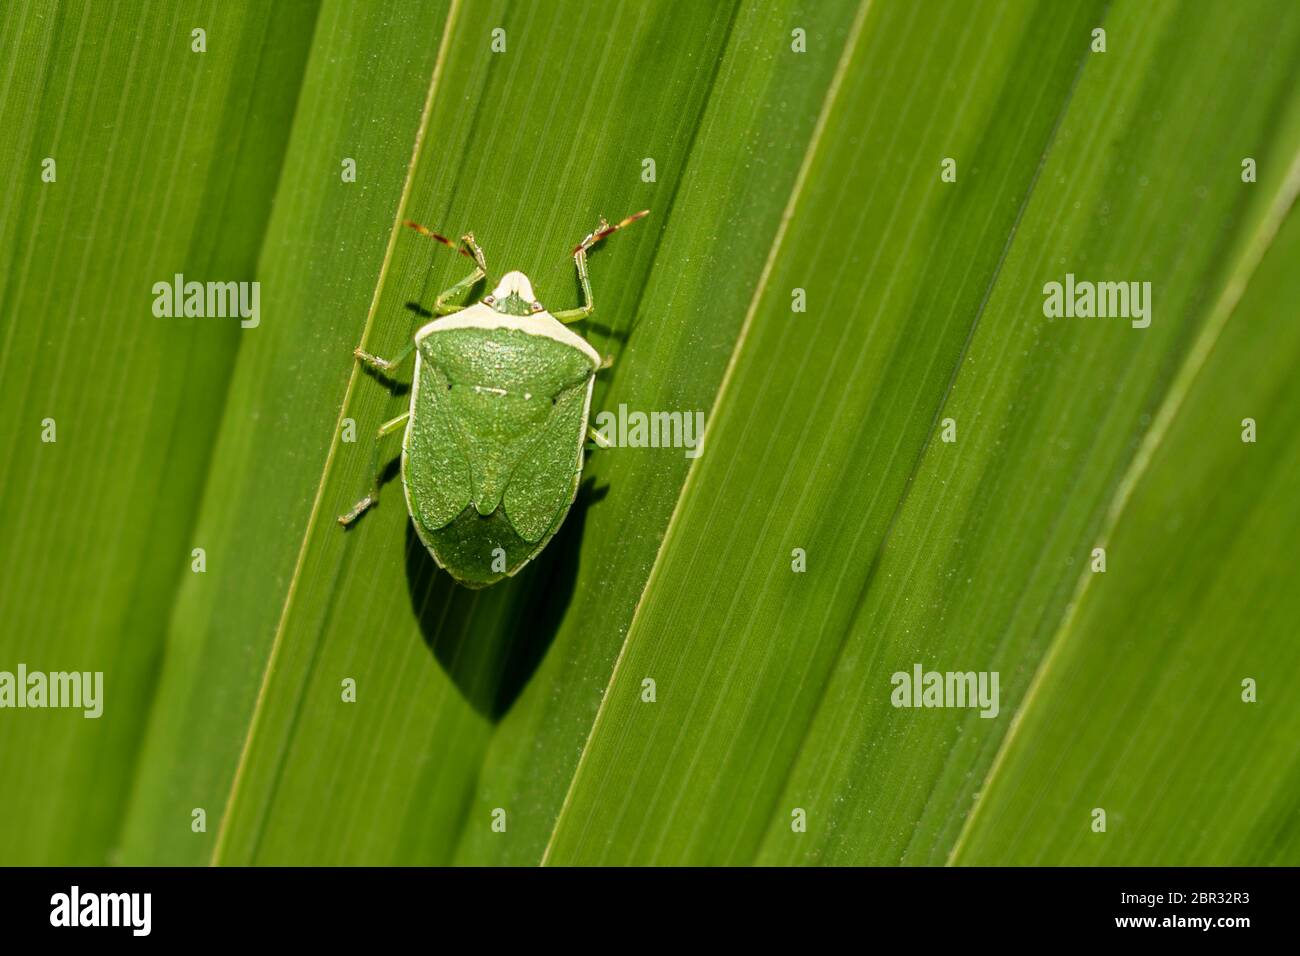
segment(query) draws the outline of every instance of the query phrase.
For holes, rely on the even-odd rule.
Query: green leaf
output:
[[[776,239],[816,128],[847,35],[860,11],[856,2],[820,3],[809,9],[767,1],[739,5],[641,303],[637,327],[601,406],[608,410],[698,410],[709,421],[716,391],[760,288],[767,286]],[[621,449],[594,457],[589,467],[603,498],[586,512],[572,594],[537,670],[495,729],[478,775],[473,803],[455,858],[458,863],[533,864],[541,858],[598,707],[692,461],[685,453],[651,449]],[[485,824],[495,806],[513,807],[510,840],[504,841]],[[796,56],[787,41],[795,23],[820,55]]]
[[[160,658],[172,595],[183,577],[191,577],[192,530],[235,353],[246,336],[237,319],[155,318],[153,285],[182,273],[193,279],[251,280],[287,139],[315,6],[309,1],[196,9],[156,3],[139,12],[148,29],[112,5],[16,1],[0,14],[0,48],[8,65],[0,82],[0,127],[6,132],[0,172],[6,187],[0,199],[0,448],[4,449],[0,488],[8,517],[0,543],[0,670],[104,672],[103,716],[88,720],[75,710],[5,711],[0,779],[23,784],[0,787],[0,859],[8,864],[104,863],[116,836]],[[207,53],[191,52],[191,28],[207,28]],[[53,419],[53,442],[42,441],[45,419]]]
[[[788,73],[787,11],[752,4],[730,20],[679,2],[653,12],[630,6],[561,19],[584,23],[585,35],[547,33],[538,10],[458,9],[429,121],[428,144],[418,152],[404,211],[449,232],[472,226],[493,263],[525,266],[548,301],[575,288],[567,252],[605,211],[655,210],[639,241],[631,230],[592,258],[598,310],[593,340],[611,354],[619,352],[642,300],[636,341],[647,343],[614,369],[615,392],[642,407],[707,408],[744,314],[744,296],[760,272],[802,151],[788,129],[810,129],[833,62],[823,57]],[[232,793],[232,809],[216,851],[220,860],[299,858],[302,826],[350,829],[359,817],[369,821],[357,840],[319,845],[320,861],[448,859],[496,722],[515,704],[544,648],[515,641],[521,620],[542,620],[557,631],[567,595],[609,608],[599,630],[580,626],[563,642],[601,640],[605,662],[578,647],[586,673],[562,699],[572,716],[552,731],[560,770],[544,793],[530,792],[547,810],[519,818],[529,843],[514,851],[535,862],[540,856],[582,740],[633,606],[689,460],[630,456],[617,496],[643,513],[618,519],[643,556],[625,564],[618,590],[574,581],[586,500],[548,551],[552,558],[516,581],[477,595],[454,587],[434,569],[409,531],[397,488],[354,532],[344,534],[332,520],[364,487],[368,448],[327,460],[321,501],[290,580],[257,574],[287,596],[275,633],[271,668]],[[404,232],[378,290],[376,315],[408,326],[407,301],[427,302],[465,268],[440,249]],[[368,429],[400,407],[367,377],[358,375],[344,411]],[[189,679],[168,677],[179,707],[203,721],[214,707]],[[324,766],[316,756],[336,732],[379,742]],[[362,703],[376,688],[391,706],[354,709],[339,721],[341,681],[356,679]],[[195,778],[182,752],[195,730],[172,732],[165,774]],[[845,28],[853,8],[844,3],[809,21],[815,39]],[[707,271],[683,284],[678,266],[681,253],[727,264],[716,282]],[[734,165],[737,140],[770,152],[758,173]],[[141,820],[218,799],[190,787],[169,807],[151,807]],[[517,711],[544,717],[554,698],[537,682]],[[396,347],[402,334],[376,326],[365,347],[382,354]],[[237,498],[218,505],[212,523],[236,529]],[[492,53],[487,38],[498,23],[506,32],[508,56]],[[558,157],[550,179],[539,182],[535,155]],[[228,673],[212,685],[216,693],[246,684],[245,676]],[[228,625],[230,603],[216,597],[205,609]],[[311,793],[318,812],[303,818],[297,808],[303,790]],[[665,250],[669,271],[657,282],[646,275]],[[587,119],[578,128],[556,119],[576,109]],[[733,96],[754,95],[754,108],[736,112]],[[655,182],[641,180],[647,156],[655,161]],[[271,471],[284,454],[273,449],[260,466]],[[210,765],[215,747],[207,746],[193,757]],[[663,119],[647,127],[640,118],[646,109]],[[752,40],[770,48],[757,57],[747,47]],[[718,82],[731,94],[711,103]],[[262,392],[254,405],[282,404]],[[648,91],[642,78],[650,72],[660,80]],[[591,487],[604,478],[597,458]],[[168,792],[161,779],[144,792]],[[521,737],[503,734],[507,751]],[[255,448],[279,441],[269,433]],[[454,194],[450,208],[435,199]],[[219,456],[218,471],[234,472]],[[606,315],[622,327],[601,326]]]
[[[240,351],[194,537],[208,550],[208,572],[184,578],[177,595],[165,663],[124,835],[123,854],[127,862],[203,863],[209,861],[273,643],[298,580],[295,574],[309,515],[321,509],[321,469],[331,459],[339,429],[339,402],[350,387],[351,349],[378,311],[377,291],[392,272],[399,208],[407,193],[416,140],[427,141],[428,116],[449,6],[445,1],[395,8],[329,1],[320,10],[277,198],[258,266],[265,320]],[[357,182],[343,182],[343,159],[356,159]],[[207,831],[190,831],[194,808],[205,810]],[[375,63],[402,64],[374,75]]]
[[[1290,125],[1276,144],[1269,140],[1295,62],[1295,21],[1218,7],[1192,21],[1170,5],[1121,5],[1109,11],[1107,53],[1088,53],[1099,12],[1077,8],[1070,25],[1013,5],[995,27],[953,9],[927,23],[922,36],[907,22],[907,11],[882,7],[865,30],[856,62],[863,100],[888,105],[876,125],[837,123],[844,139],[827,139],[826,187],[811,195],[790,233],[814,250],[817,235],[831,233],[853,238],[838,249],[852,269],[791,267],[825,318],[800,344],[775,304],[760,313],[711,436],[709,453],[689,483],[547,855],[551,862],[941,862],[946,858],[1054,630],[1063,616],[1109,504],[1214,302],[1242,276],[1261,223],[1291,205],[1283,177],[1296,148]],[[1081,278],[1150,279],[1156,318],[1145,330],[1122,319],[1047,320],[1043,284],[1076,270]],[[891,706],[892,674],[925,669],[1001,672],[1001,716],[993,721],[968,710],[906,711]],[[880,164],[910,156],[899,182],[883,196],[871,190],[885,173],[851,154],[850,125],[868,142],[885,141]],[[914,158],[961,156],[968,181],[946,201],[932,169]],[[1273,173],[1252,186],[1239,180],[1242,156],[1269,155]],[[658,678],[661,702],[651,709],[637,701],[635,684],[646,674]],[[881,91],[892,55],[923,64]],[[955,71],[970,105],[941,96]],[[841,110],[871,116],[850,84]],[[790,573],[793,547],[807,550],[807,574]],[[1235,431],[1214,449],[1239,455]],[[704,595],[723,580],[730,585],[720,601]],[[956,427],[956,442],[941,440],[945,419]]]
[[[1274,230],[1293,202],[1299,112],[1289,105],[1290,121],[1278,122],[1293,81],[1300,17],[1269,19],[1227,7],[1192,22],[1168,5],[1112,6],[1105,19],[1110,51],[1089,59],[942,414],[959,422],[957,445],[932,444],[921,461],[780,802],[796,802],[823,823],[801,844],[784,821],[771,820],[759,860],[938,864],[949,858],[965,817],[986,800],[982,784],[1018,710],[1033,711],[1025,691],[1067,618],[1081,582],[1091,581],[1093,548],[1108,548],[1107,585],[1173,555],[1118,553],[1111,539],[1132,516],[1114,516],[1151,445],[1163,441],[1164,410],[1179,400],[1187,368],[1195,369]],[[1044,320],[1041,289],[1071,270],[1083,278],[1145,279],[1152,282],[1152,324],[1139,330],[1120,319]],[[999,671],[1001,714],[989,720],[969,711],[907,711],[890,707],[891,675],[919,664],[936,671]],[[1201,453],[1220,458],[1239,454],[1238,426],[1204,425]],[[1072,711],[1078,726],[1102,723],[1109,703],[1102,697]],[[1062,834],[1086,833],[1088,805],[1078,816],[1064,812],[1054,822]],[[1242,157],[1256,157],[1265,171],[1258,183],[1242,183]],[[1122,632],[1124,645],[1145,645],[1157,636],[1139,627]],[[1152,830],[1177,830],[1186,818],[1171,814]],[[1134,594],[1126,613],[1138,615],[1146,602]],[[1161,716],[1167,735],[1179,737],[1178,723]],[[1194,565],[1180,561],[1174,574],[1195,575]],[[1178,862],[1157,854],[1129,862]],[[1059,853],[1052,864],[1088,861]],[[1222,71],[1197,68],[1218,56]],[[1086,757],[1109,763],[1109,752]],[[1112,739],[1111,754],[1128,744]]]
[[[0,125],[17,145],[0,159],[11,188],[0,200],[0,486],[11,517],[0,545],[0,669],[105,671],[104,717],[61,710],[0,710],[0,801],[0,861],[15,863],[959,863],[1294,863],[1299,857],[1293,631],[1297,465],[1296,191],[1300,190],[1300,13],[1292,3],[1013,2],[436,0],[132,5],[20,0],[0,13]],[[605,240],[590,257],[596,317],[578,328],[614,365],[598,377],[593,410],[698,413],[706,423],[702,456],[677,448],[617,448],[590,456],[578,501],[557,537],[519,577],[476,593],[454,586],[414,536],[393,466],[378,506],[347,531],[334,520],[369,487],[374,429],[407,407],[406,389],[358,367],[352,349],[393,356],[468,260],[402,226],[410,218],[452,237],[474,231],[494,277],[522,268],[552,310],[577,304],[572,247],[598,223],[648,207],[651,217]],[[154,317],[152,286],[175,276],[260,282],[261,322]],[[1151,282],[1151,319],[1048,317],[1046,283],[1078,280]],[[895,684],[915,669],[999,675],[998,713],[894,706]]]
[[[1290,635],[1300,604],[1288,555],[1300,531],[1300,503],[1293,482],[1300,469],[1300,382],[1293,372],[1300,354],[1300,327],[1276,307],[1300,299],[1300,217],[1290,215],[1239,303],[1223,299],[1221,320],[1204,329],[1158,416],[1109,515],[1107,574],[1088,576],[1049,648],[953,856],[957,863],[1033,863],[1221,865],[1292,865],[1300,854],[1294,802],[1300,779],[1300,720],[1290,692],[1300,681],[1300,656]],[[1255,444],[1242,440],[1245,418],[1268,430]],[[1092,831],[1094,808],[1107,812],[1105,833]],[[1300,183],[1300,164],[1291,166],[1288,205]]]

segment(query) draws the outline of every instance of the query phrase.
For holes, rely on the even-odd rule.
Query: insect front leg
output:
[[[440,294],[436,297],[434,310],[439,316],[449,314],[462,310],[465,305],[449,305],[448,300],[455,299],[469,291],[475,284],[487,275],[487,267],[484,254],[476,242],[472,233],[468,233],[460,238],[476,263],[476,268],[467,276]]]
[[[405,425],[410,415],[409,410],[385,423],[377,429],[372,446],[372,453],[369,472],[373,475],[371,489],[346,513],[338,517],[339,523],[347,527],[373,505],[378,503],[383,469],[380,463],[381,441],[388,435]]]
[[[555,318],[565,324],[581,321],[589,317],[594,310],[595,304],[588,273],[587,252],[593,236],[599,234],[599,230],[583,240],[574,253],[574,259],[582,292],[582,304],[577,308],[553,312]],[[600,229],[608,226],[602,217]]]
[[[573,256],[582,292],[582,303],[576,308],[552,313],[558,320],[567,324],[580,321],[590,316],[594,310],[595,304],[588,273],[587,252],[590,248],[612,233],[648,215],[649,210],[643,210],[624,219],[612,226],[602,216],[596,229],[582,240],[574,249]]]

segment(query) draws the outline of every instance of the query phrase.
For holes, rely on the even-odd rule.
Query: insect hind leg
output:
[[[380,463],[380,451],[383,438],[405,425],[410,415],[410,410],[384,423],[377,429],[372,446],[372,453],[369,472],[373,475],[371,487],[367,494],[355,503],[349,511],[337,518],[338,522],[345,527],[349,526],[371,507],[378,503],[381,483],[384,470]]]

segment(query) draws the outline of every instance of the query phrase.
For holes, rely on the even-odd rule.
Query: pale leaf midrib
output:
[[[706,422],[713,423],[727,392],[748,336],[759,303],[762,299],[812,165],[817,155],[828,117],[833,110],[849,62],[856,47],[872,0],[861,0],[838,63],[829,85],[789,196],[717,391]],[[698,469],[698,458],[691,466],[679,492],[650,572],[643,587],[587,737],[541,858],[539,865],[547,865],[560,827],[591,749],[591,743],[606,714],[607,705],[643,608],[662,567],[664,557],[676,531],[678,518],[694,484]],[[699,442],[702,449],[708,441],[708,425]]]
[[[209,865],[219,864],[228,837],[232,813],[264,706],[267,690],[279,653],[286,624],[319,515],[324,490],[334,461],[338,443],[331,439],[290,581],[286,590],[282,608],[229,794],[226,801]],[[361,336],[362,343],[368,339],[401,227],[404,213],[413,185],[415,172],[424,142],[441,75],[446,61],[461,0],[450,0],[412,151],[389,239],[377,278]],[[360,363],[354,363],[332,435],[337,435],[360,374]]]
[[[914,460],[901,494],[878,545],[849,619],[849,628],[857,620],[897,524],[900,519],[957,382],[962,368],[983,316],[997,284],[1059,132],[1072,102],[1087,61],[1081,58],[1048,136],[1046,142],[1015,216],[956,359],[924,440]],[[824,691],[829,684],[848,644],[847,633],[841,640],[829,668],[812,717],[806,725],[802,738],[780,787],[775,789],[773,801],[779,800],[796,768],[801,753],[815,724],[825,698]],[[759,842],[754,863],[761,854],[765,839]],[[1097,23],[1104,23],[1104,10]]]
[[[1300,193],[1300,151],[1296,152],[1254,234],[1245,244],[1201,330],[1177,370],[1155,416],[1143,436],[1141,445],[1126,469],[1107,508],[1096,547],[1107,547],[1130,498],[1162,443],[1239,302]],[[1089,567],[1084,567],[1041,661],[999,747],[945,864],[954,866],[977,817],[986,804],[985,796],[1002,768],[1011,747],[1048,674],[1066,644],[1093,575]]]
[[[215,441],[205,451],[202,485],[197,498],[198,504],[189,515],[186,539],[192,539],[200,521],[213,479],[211,465],[216,453]],[[130,808],[136,800],[141,783],[140,770],[145,758],[145,747],[143,737],[133,748],[131,757],[132,769],[127,779],[131,782],[126,804]],[[185,571],[179,568],[175,573],[168,608],[161,619],[165,624],[175,617]],[[265,23],[265,30],[254,70],[258,80],[265,65],[275,18],[271,14]],[[238,352],[237,350],[219,396],[223,411],[218,422],[219,429],[228,410]],[[286,136],[275,185],[271,190],[272,197],[278,194],[286,174],[289,143]],[[146,725],[153,725],[160,707],[161,673],[151,692],[153,696]],[[255,270],[259,269],[265,252],[270,216],[263,224],[262,234],[258,239],[258,249],[252,260]],[[301,104],[310,56],[303,59],[303,70],[290,123],[295,123]],[[117,846],[124,844],[131,816],[129,812],[122,816],[117,828]],[[320,7],[318,3],[311,27],[314,37],[320,22]],[[247,107],[256,95],[256,81],[249,90]],[[241,128],[240,136],[247,132]]]

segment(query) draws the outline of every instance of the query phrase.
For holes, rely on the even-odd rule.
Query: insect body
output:
[[[600,440],[588,423],[595,374],[605,365],[596,349],[564,324],[586,319],[595,309],[587,269],[587,250],[609,234],[647,214],[645,210],[611,226],[604,221],[573,250],[583,298],[579,308],[550,313],[536,299],[529,279],[521,272],[505,273],[491,293],[468,307],[447,304],[487,275],[486,261],[472,234],[462,237],[463,253],[475,259],[475,271],[435,299],[436,318],[421,327],[400,354],[388,361],[356,349],[357,358],[385,375],[415,352],[415,369],[408,411],[378,428],[371,491],[338,520],[348,526],[379,499],[379,441],[404,425],[400,470],[408,509],[418,535],[438,564],[466,587],[480,588],[515,574],[544,547],[562,523],[577,494],[587,436]],[[456,244],[414,223],[406,225],[455,249]]]

